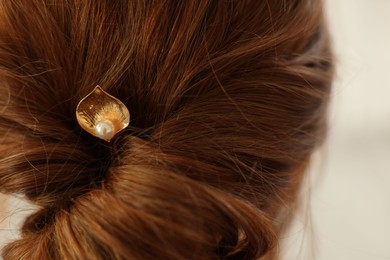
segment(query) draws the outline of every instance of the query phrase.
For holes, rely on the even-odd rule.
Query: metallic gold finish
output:
[[[92,92],[90,93],[80,101],[76,109],[76,117],[79,124],[84,130],[93,135],[108,142],[110,142],[113,137],[128,126],[130,121],[130,114],[126,106],[121,101],[104,91],[100,86],[96,86]]]

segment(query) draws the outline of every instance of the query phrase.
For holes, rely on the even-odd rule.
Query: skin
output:
[[[3,220],[5,218],[5,214],[7,201],[7,196],[5,195],[0,193],[0,229],[3,228],[4,225]]]

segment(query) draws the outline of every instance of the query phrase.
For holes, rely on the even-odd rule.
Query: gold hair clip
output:
[[[113,137],[128,126],[130,121],[130,113],[126,106],[118,99],[104,91],[98,84],[91,93],[90,93],[80,101],[76,109],[76,117],[80,126],[89,133],[108,142],[110,142]]]

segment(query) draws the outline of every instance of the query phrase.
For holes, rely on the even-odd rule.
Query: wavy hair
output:
[[[2,0],[0,6],[0,191],[4,193],[20,193],[40,208],[27,218],[22,228],[20,239],[8,244],[2,251],[3,259],[239,259],[276,258],[277,240],[281,227],[287,220],[282,214],[294,201],[306,166],[312,153],[323,141],[326,131],[326,116],[333,70],[331,53],[320,0],[176,1],[172,0],[150,1],[138,0],[124,1]],[[109,144],[90,135],[80,128],[75,117],[75,109],[79,101],[91,91],[97,85],[122,100],[131,112],[130,126]]]

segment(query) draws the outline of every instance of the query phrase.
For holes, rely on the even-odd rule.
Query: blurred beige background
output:
[[[311,188],[306,188],[306,194],[310,194],[309,201],[297,218],[295,226],[285,237],[284,260],[296,259],[337,260],[381,260],[390,259],[390,0],[326,0],[327,11],[338,66],[333,97],[333,105],[330,117],[330,138],[323,152],[325,156],[325,165],[312,166],[310,180]]]
[[[333,96],[333,105],[330,117],[330,138],[328,144],[319,156],[324,164],[314,165],[307,180],[312,186],[304,188],[304,194],[309,195],[301,213],[297,213],[296,222],[290,232],[283,237],[283,260],[390,260],[390,0],[327,0],[327,10],[331,31],[333,35],[338,68]],[[11,204],[14,206],[6,211],[6,218],[1,218],[0,247],[5,240],[16,236],[15,228],[23,214],[27,214],[30,208],[14,197]]]

